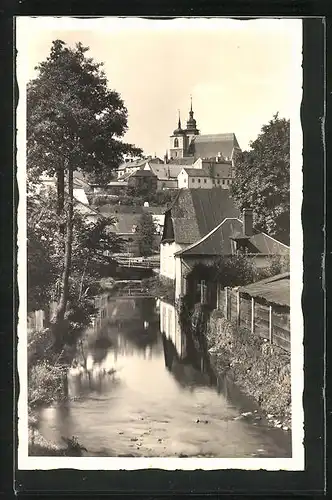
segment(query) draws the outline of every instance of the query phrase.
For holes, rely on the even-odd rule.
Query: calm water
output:
[[[277,429],[268,428],[260,418],[258,409],[232,385],[215,377],[206,358],[193,350],[179,328],[174,307],[154,299],[120,299],[108,301],[104,300],[95,328],[87,333],[88,346],[86,351],[88,374],[77,368],[71,370],[69,377],[69,389],[71,400],[64,406],[55,406],[42,410],[40,417],[40,431],[47,438],[60,443],[61,436],[70,437],[74,435],[87,448],[87,456],[197,456],[220,457],[291,457],[290,433]]]

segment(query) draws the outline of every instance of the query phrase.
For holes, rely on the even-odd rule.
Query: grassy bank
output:
[[[38,412],[40,408],[56,403],[65,402],[68,398],[67,372],[76,350],[76,345],[71,346],[67,346],[59,353],[54,351],[52,335],[50,329],[43,329],[45,330],[29,332],[28,337],[28,443],[29,456],[81,456],[83,448],[77,441],[74,435],[70,438],[64,437],[62,446],[51,442],[45,439],[38,430]]]
[[[214,311],[211,315],[206,328],[206,335],[207,345],[217,374],[221,375],[226,373],[246,395],[254,398],[265,413],[270,424],[279,427],[283,427],[285,430],[291,428],[291,390],[290,355],[279,347],[269,344],[259,337],[251,334],[248,330],[238,329],[223,318],[218,311]]]

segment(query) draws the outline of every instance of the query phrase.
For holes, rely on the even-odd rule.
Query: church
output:
[[[186,128],[182,128],[179,114],[178,125],[170,137],[170,141],[167,161],[170,163],[185,163],[186,161],[194,163],[198,158],[219,161],[233,162],[235,151],[241,151],[238,142],[234,133],[213,134],[205,135],[200,134],[195,118],[191,98],[189,117],[186,123]]]

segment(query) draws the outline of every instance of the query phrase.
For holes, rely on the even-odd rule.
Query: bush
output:
[[[39,362],[30,368],[28,378],[28,403],[31,408],[41,404],[46,405],[52,404],[55,401],[63,399],[66,395],[64,389],[63,379],[64,373],[62,366],[52,365],[47,361]]]

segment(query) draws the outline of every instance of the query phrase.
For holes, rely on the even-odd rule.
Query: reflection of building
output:
[[[178,314],[174,306],[164,301],[160,300],[160,331],[165,335],[167,339],[171,340],[178,354],[179,358],[182,358],[186,356],[186,340],[185,336],[181,331]]]

